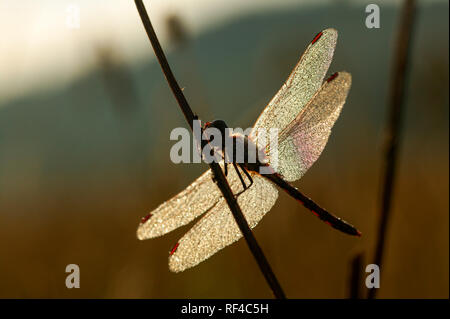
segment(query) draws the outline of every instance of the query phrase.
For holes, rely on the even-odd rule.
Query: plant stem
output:
[[[362,277],[363,259],[363,255],[362,253],[358,253],[352,258],[351,263],[350,285],[350,289],[349,293],[351,299],[360,299],[361,297],[361,281]]]
[[[378,231],[378,239],[376,249],[374,262],[381,269],[382,265],[388,222],[390,214],[398,153],[404,104],[404,99],[407,73],[411,43],[413,29],[415,8],[415,0],[405,0],[402,7],[401,18],[394,56],[391,87],[390,86],[389,115],[388,125],[386,129],[385,152],[385,163],[381,213],[381,218]],[[368,294],[369,299],[375,298],[378,289],[371,288]]]
[[[209,165],[213,173],[214,178],[226,201],[244,237],[266,280],[273,292],[276,298],[281,299],[286,298],[284,293],[264,254],[252,232],[232,192],[219,164],[213,161]],[[193,128],[194,114],[188,103],[173,74],[153,28],[142,0],[135,0],[136,6],[150,41],[166,79],[192,131]]]

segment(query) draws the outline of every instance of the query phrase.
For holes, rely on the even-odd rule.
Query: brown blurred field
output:
[[[146,192],[124,177],[120,182],[121,187],[95,189],[88,186],[76,193],[60,190],[50,194],[38,194],[38,200],[10,198],[2,209],[16,212],[8,216],[2,215],[1,267],[2,297],[82,297],[121,298],[272,297],[244,242],[240,241],[193,269],[181,274],[173,274],[168,271],[166,259],[171,247],[187,228],[153,241],[138,242],[135,237],[135,231],[140,215],[183,187],[176,182],[176,176],[172,174],[166,179],[160,179]],[[324,226],[294,201],[282,193],[278,204],[255,229],[255,233],[289,297],[304,298],[343,298],[347,296],[350,258],[359,251],[371,256],[374,243],[378,189],[377,184],[379,163],[368,156],[354,157],[349,161],[343,149],[334,159],[327,152],[298,186],[317,200],[358,225],[365,235],[360,239],[349,238]],[[380,297],[424,298],[448,297],[448,229],[448,155],[431,147],[425,156],[409,161],[403,155],[387,248],[385,269],[382,274]],[[67,290],[64,285],[65,266],[71,262],[81,266],[81,290]],[[351,148],[368,152],[372,149],[362,145]],[[39,215],[45,210],[52,217],[45,220]],[[182,174],[184,169],[173,168]]]
[[[86,111],[101,103],[93,98],[94,89],[86,89],[78,101],[71,100],[70,110],[83,114],[74,116],[81,128],[52,131],[38,143],[39,126],[34,127],[33,112],[48,112],[51,108],[37,97],[18,105],[21,111],[16,114],[6,107],[0,110],[1,124],[15,129],[1,131],[0,182],[0,298],[272,298],[271,292],[243,240],[225,249],[198,266],[180,274],[169,273],[167,263],[168,251],[190,226],[179,229],[161,238],[140,242],[134,236],[140,217],[185,187],[205,169],[206,165],[175,165],[168,160],[171,143],[168,138],[171,128],[185,125],[155,64],[148,82],[135,78],[138,93],[146,86],[152,87],[151,96],[141,95],[143,113],[118,111],[105,93],[102,101],[115,119],[110,126],[83,130],[83,117],[95,116]],[[247,76],[262,82],[248,83],[231,69],[228,75],[213,69],[197,55],[200,46],[174,49],[171,53],[175,71],[193,106],[207,121],[209,116],[225,117],[231,126],[250,125],[279,86],[317,28],[335,25],[343,36],[330,71],[346,70],[352,72],[354,83],[347,103],[322,156],[296,186],[326,208],[356,225],[364,233],[361,239],[350,238],[327,227],[296,202],[281,192],[277,204],[253,231],[289,298],[347,298],[349,294],[350,261],[358,253],[364,253],[365,264],[371,263],[375,242],[380,204],[383,133],[391,57],[392,32],[384,31],[379,43],[387,45],[362,49],[350,35],[352,27],[333,22],[304,29],[295,42],[282,47],[264,43],[265,51],[248,53],[254,69],[241,64]],[[442,10],[438,7],[421,17],[414,48],[393,205],[381,278],[380,298],[449,298],[449,279],[448,35],[443,44],[428,37],[434,29],[425,25]],[[101,158],[93,148],[76,154],[79,146],[61,142],[56,150],[45,143],[60,132],[79,136],[80,146],[107,129],[114,137]],[[81,267],[81,289],[65,288],[65,266],[72,262]],[[85,166],[76,166],[68,157],[83,157]],[[215,32],[204,37],[205,46],[217,51],[209,41]],[[264,82],[262,64],[274,82]],[[393,29],[397,20],[395,10],[388,26]],[[237,48],[232,54],[238,59],[245,59]],[[207,77],[224,77],[212,85]],[[58,120],[58,116],[48,115],[48,123]],[[223,90],[229,101],[214,93]],[[354,31],[363,33],[359,39],[371,36],[365,31]],[[320,10],[317,15],[323,18],[328,12]],[[363,50],[373,50],[369,58]],[[274,32],[267,38],[274,39],[278,33]],[[448,26],[448,12],[447,21],[435,22]],[[142,42],[147,40],[142,32]]]

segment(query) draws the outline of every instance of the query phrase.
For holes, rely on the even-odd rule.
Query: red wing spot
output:
[[[312,210],[311,211],[312,213],[318,217],[319,217],[319,214]]]
[[[311,43],[312,44],[313,44],[319,40],[323,34],[323,32],[319,32],[314,38]]]
[[[326,221],[324,221],[326,224],[332,227],[334,226],[330,223],[331,222]]]
[[[170,253],[170,255],[173,255],[176,251],[179,245],[179,243],[176,243],[174,247],[172,249]]]
[[[151,216],[152,218],[152,214],[148,213],[150,214],[148,214],[145,216],[141,218],[141,224],[143,224],[150,219]]]
[[[332,81],[338,76],[338,72],[335,73],[328,78],[327,81],[328,83]]]
[[[362,235],[362,233],[358,230],[356,230],[358,238],[359,237],[363,236]]]

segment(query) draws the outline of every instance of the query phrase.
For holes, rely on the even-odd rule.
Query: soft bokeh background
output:
[[[1,0],[0,11],[0,297],[86,298],[229,298],[273,297],[243,240],[230,246],[197,267],[180,274],[170,273],[167,266],[168,251],[190,226],[179,229],[161,238],[140,242],[134,236],[140,217],[186,186],[207,167],[203,164],[175,165],[169,159],[171,129],[186,125],[157,64],[132,0],[105,1]],[[352,90],[323,155],[296,186],[327,208],[358,226],[363,233],[362,239],[351,238],[330,229],[282,192],[276,206],[253,230],[289,298],[345,298],[349,296],[350,260],[358,253],[364,253],[366,265],[373,257],[380,202],[380,186],[387,96],[393,47],[399,15],[399,1],[380,1],[381,29],[365,28],[365,1],[262,1],[153,0],[145,1],[174,71],[190,103],[202,119],[224,118],[231,127],[249,127],[288,75],[312,37],[323,28],[334,27],[339,31],[339,40],[330,72],[345,70],[353,74]],[[379,298],[448,298],[449,280],[449,186],[448,1],[419,1],[398,169]],[[65,267],[72,262],[81,267],[81,289],[65,288]],[[79,28],[70,28],[67,23],[72,7],[80,12]]]

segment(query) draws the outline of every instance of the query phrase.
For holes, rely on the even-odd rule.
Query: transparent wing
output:
[[[207,259],[218,251],[240,239],[242,236],[241,232],[224,198],[221,198],[217,204],[190,229],[180,240],[175,251],[169,258],[169,267],[171,271],[180,272],[192,267]],[[252,186],[243,193],[239,195],[238,202],[248,223],[251,228],[255,227],[262,218],[271,208],[275,203],[278,196],[278,192],[274,185],[256,173],[249,172],[252,176],[254,182]],[[243,189],[234,169],[230,169],[227,178],[234,193]]]
[[[305,173],[319,157],[327,142],[332,128],[340,113],[344,104],[351,85],[351,74],[344,72],[339,72],[331,76],[322,86],[316,94],[305,107],[301,113],[281,132],[278,143],[278,154],[277,171],[286,181],[295,181],[302,177]],[[272,162],[271,151],[268,147],[268,152],[269,162]]]
[[[259,128],[267,129],[274,128],[278,128],[280,133],[289,123],[291,123],[320,87],[331,62],[336,44],[337,38],[337,31],[334,29],[326,29],[317,35],[307,48],[303,54],[287,80],[278,92],[272,99],[258,118],[250,134],[256,141]]]
[[[212,170],[208,170],[203,174],[189,186],[184,190],[169,200],[163,203],[149,214],[150,218],[139,225],[137,232],[138,239],[142,240],[160,236],[165,234],[179,227],[187,224],[194,219],[204,213],[218,202],[221,196],[220,191],[212,179]]]

